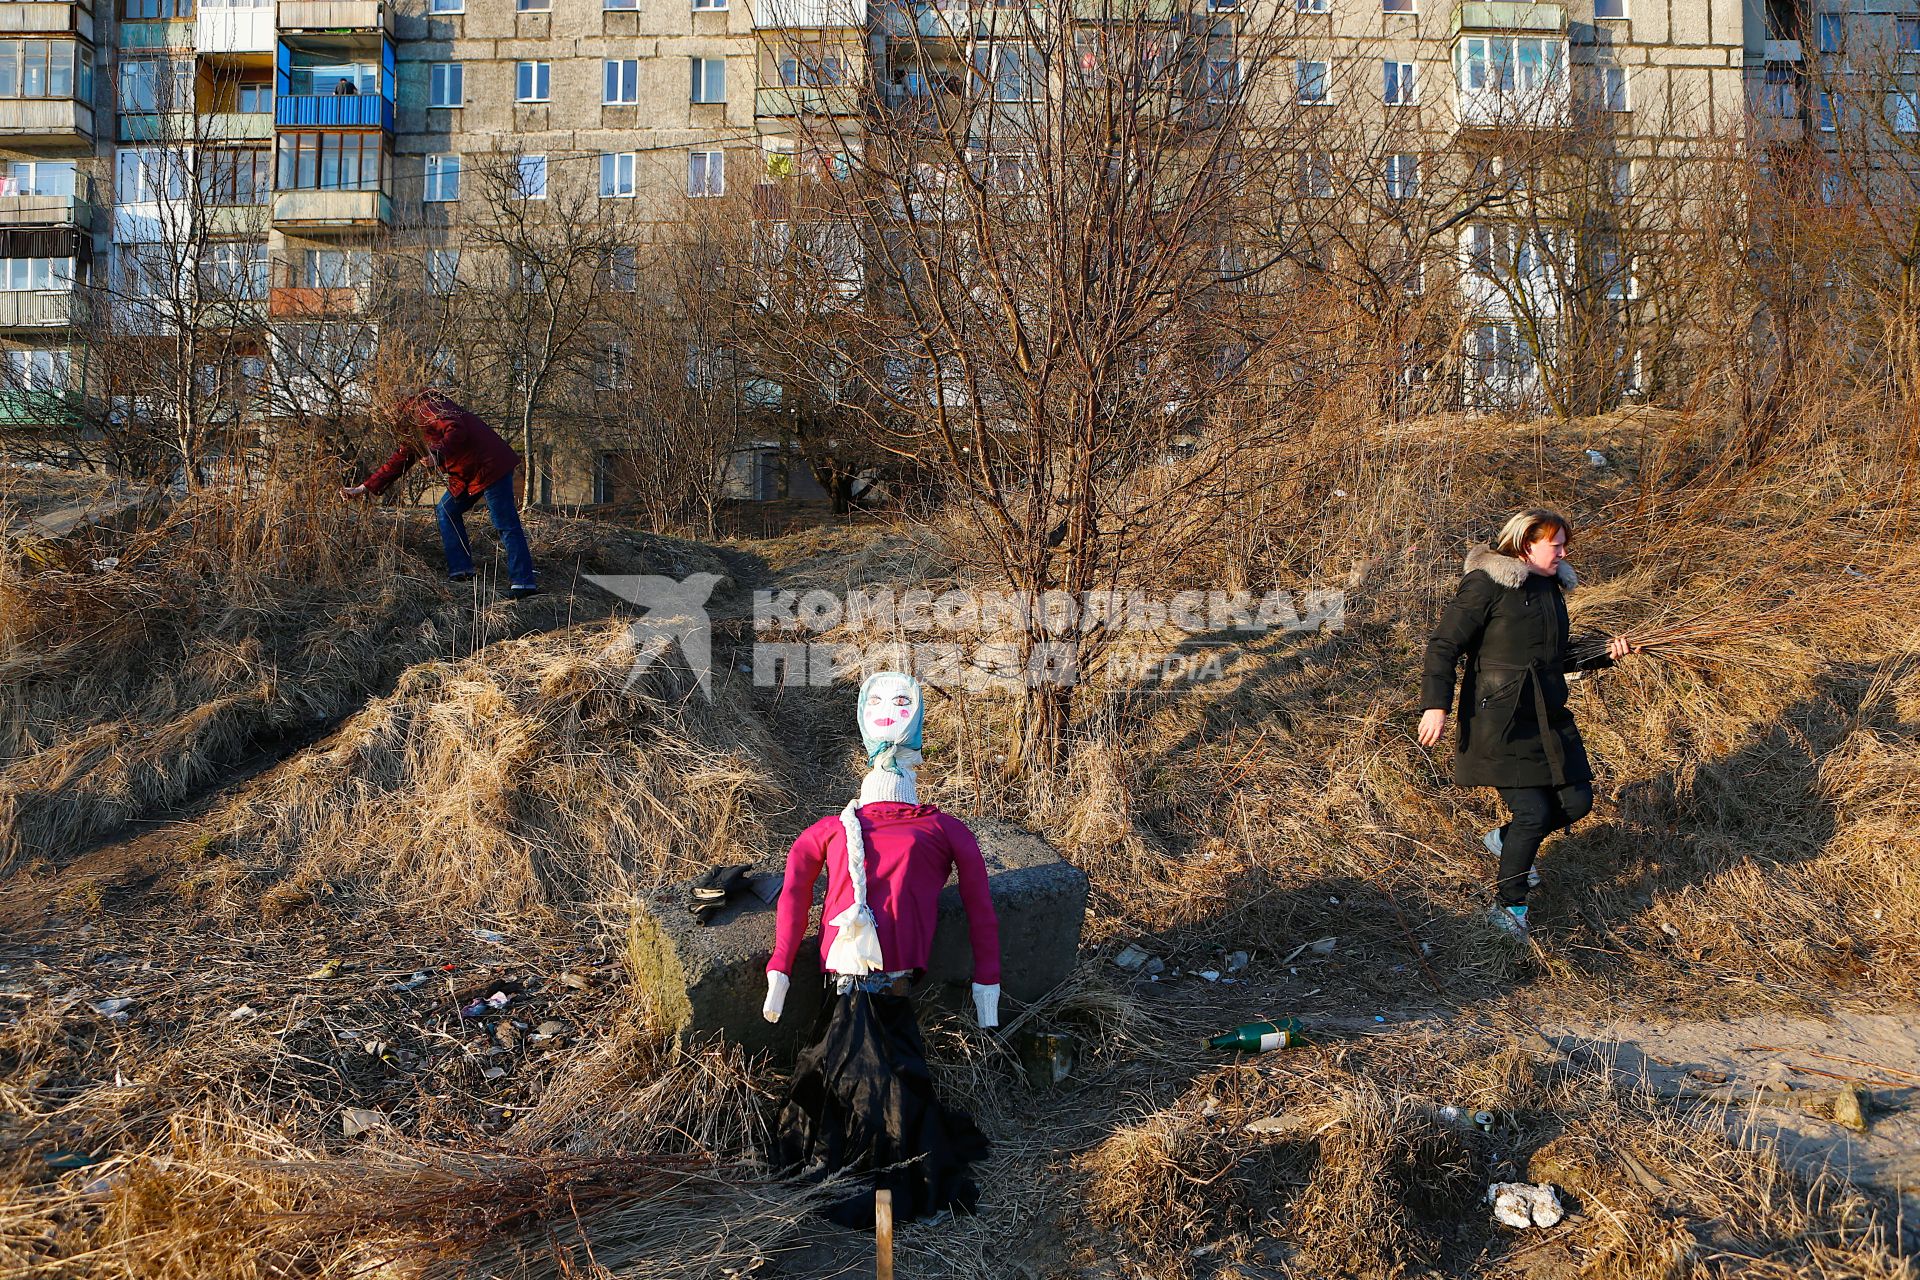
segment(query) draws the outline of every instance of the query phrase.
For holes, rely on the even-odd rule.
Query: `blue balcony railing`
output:
[[[381,128],[390,132],[395,128],[394,104],[384,97],[371,94],[282,95],[275,100],[275,125],[280,128],[307,127],[336,127]]]

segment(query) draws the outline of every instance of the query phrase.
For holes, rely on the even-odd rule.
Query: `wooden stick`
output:
[[[880,1189],[875,1192],[876,1266],[876,1280],[893,1280],[893,1218],[891,1190]]]

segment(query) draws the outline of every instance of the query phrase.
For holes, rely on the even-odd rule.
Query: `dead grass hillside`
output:
[[[498,639],[608,614],[622,602],[590,586],[572,592],[580,573],[727,571],[726,563],[707,547],[565,519],[530,517],[530,531],[551,595],[518,604],[502,601],[491,580],[458,589],[446,581],[430,513],[340,509],[332,489],[306,476],[242,493],[210,491],[53,540],[8,541],[0,554],[0,867],[60,858],[128,821],[166,811],[221,780],[249,758],[299,744],[335,723],[415,662],[461,658]],[[473,535],[484,568],[495,549],[486,531]]]

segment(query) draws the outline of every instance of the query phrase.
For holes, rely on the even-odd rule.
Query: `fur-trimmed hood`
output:
[[[1530,571],[1520,558],[1500,553],[1490,544],[1479,544],[1470,549],[1465,559],[1463,572],[1469,574],[1476,571],[1484,572],[1499,585],[1513,590],[1522,587]],[[1577,585],[1577,577],[1571,563],[1563,560],[1557,567],[1558,580],[1563,590],[1573,590]]]

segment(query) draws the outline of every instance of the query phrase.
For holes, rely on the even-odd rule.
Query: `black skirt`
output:
[[[819,1180],[842,1170],[863,1174],[860,1191],[829,1206],[824,1213],[840,1226],[871,1230],[874,1220],[873,1191],[890,1189],[895,1220],[900,1223],[943,1210],[973,1212],[979,1192],[966,1167],[987,1154],[990,1145],[968,1115],[945,1107],[936,1097],[916,1016],[907,997],[856,990],[830,999],[823,1034],[799,1056],[775,1129],[779,1164],[804,1179]]]

